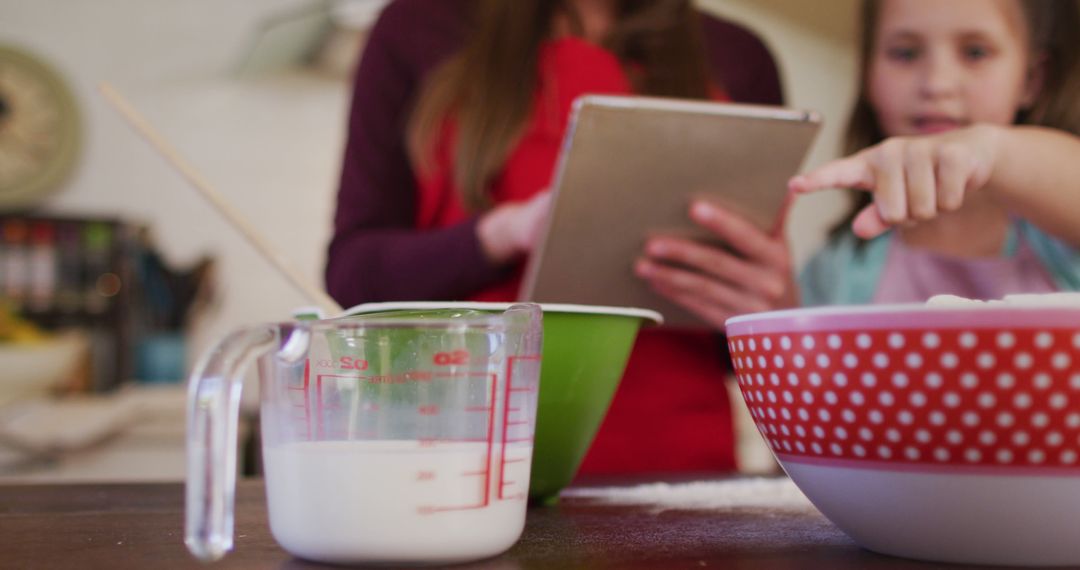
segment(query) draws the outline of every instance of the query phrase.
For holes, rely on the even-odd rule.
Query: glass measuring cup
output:
[[[260,390],[260,418],[270,526],[275,539],[289,552],[303,558],[336,563],[455,563],[492,556],[510,547],[519,538],[524,522],[537,403],[542,329],[539,305],[519,304],[497,313],[443,310],[381,314],[355,318],[258,325],[232,333],[205,356],[190,378],[188,403],[188,460],[185,537],[189,550],[201,560],[216,560],[232,548],[237,426],[242,378],[250,362],[257,359]]]

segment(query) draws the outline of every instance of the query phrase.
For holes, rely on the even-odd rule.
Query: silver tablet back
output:
[[[696,317],[650,290],[632,271],[634,260],[641,255],[646,237],[655,234],[680,235],[715,243],[717,239],[691,221],[687,213],[692,199],[700,196],[740,215],[767,231],[778,231],[787,202],[786,180],[798,172],[821,122],[815,113],[785,108],[644,97],[587,96],[577,100],[557,168],[551,214],[545,232],[529,261],[519,299],[527,301],[642,307],[661,311],[667,324],[677,326],[705,326]]]

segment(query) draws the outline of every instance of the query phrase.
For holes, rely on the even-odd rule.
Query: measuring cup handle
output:
[[[233,513],[236,476],[238,416],[243,376],[251,361],[270,350],[277,336],[273,326],[260,326],[241,330],[228,335],[200,360],[189,378],[187,409],[187,461],[185,543],[192,554],[203,561],[218,560],[233,547]]]

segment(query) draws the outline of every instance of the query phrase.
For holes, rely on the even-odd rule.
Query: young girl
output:
[[[864,11],[863,80],[847,138],[855,153],[792,179],[789,187],[798,193],[845,186],[866,192],[861,201],[824,250],[809,262],[801,281],[803,305],[923,301],[938,293],[994,300],[1010,293],[1033,293],[1080,289],[1080,66],[1076,1],[966,0],[868,0]]]

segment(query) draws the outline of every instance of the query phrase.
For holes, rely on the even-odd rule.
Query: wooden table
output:
[[[510,551],[497,558],[454,568],[500,570],[598,568],[723,568],[728,569],[963,568],[955,565],[933,565],[879,555],[861,549],[817,512],[747,508],[723,511],[672,510],[661,512],[642,506],[619,506],[564,498],[559,506],[530,508],[524,535]],[[205,567],[189,556],[183,544],[183,487],[179,484],[120,484],[112,485],[0,485],[0,568],[28,569],[107,568],[169,569]],[[236,546],[233,552],[209,568],[312,568],[327,567],[292,558],[275,543],[268,528],[262,480],[246,480],[239,483],[236,514]]]

